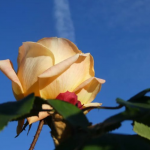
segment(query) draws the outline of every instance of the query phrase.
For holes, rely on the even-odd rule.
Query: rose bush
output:
[[[33,93],[37,96],[41,97],[45,99],[55,99],[61,93],[65,93],[66,91],[73,92],[77,95],[78,99],[83,107],[96,106],[100,106],[100,103],[91,103],[94,99],[98,92],[100,91],[102,83],[106,81],[105,80],[94,77],[94,67],[93,69],[94,64],[92,56],[88,53],[84,54],[70,41],[66,39],[53,37],[55,38],[44,38],[35,43],[36,42],[25,42],[19,49],[19,53],[17,61],[18,63],[18,70],[16,74],[14,70],[11,62],[9,59],[0,61],[0,69],[12,82],[12,87],[15,98],[19,100],[27,96],[28,94]],[[46,117],[49,115],[47,112],[40,112],[39,117],[34,116],[27,119],[30,124]],[[50,106],[46,105],[43,105],[43,109],[50,109]],[[18,127],[22,127],[23,121],[20,121]]]

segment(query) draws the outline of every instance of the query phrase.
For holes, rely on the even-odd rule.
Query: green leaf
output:
[[[98,134],[100,134],[104,132],[108,132],[118,128],[120,127],[122,122],[126,120],[128,120],[137,121],[146,125],[150,126],[150,106],[149,104],[139,103],[133,103],[128,101],[124,101],[121,99],[117,99],[117,102],[122,105],[126,107],[126,110],[120,113],[110,117],[103,122],[99,124],[96,125],[93,129],[95,128],[96,131],[94,131]]]
[[[28,114],[28,112],[29,114],[33,106],[35,97],[34,98],[34,94],[30,94],[30,95],[23,99],[19,101],[13,102],[9,102],[1,104],[0,105],[0,130],[1,130],[7,125],[9,121],[20,118],[21,117],[24,115]]]
[[[123,112],[110,117],[103,122],[95,126],[96,131],[94,131],[98,133],[96,134],[99,134],[104,132],[108,132],[118,128],[121,126],[121,122],[122,122],[126,120],[130,120],[134,119],[139,115],[135,113],[137,112],[133,112],[135,111],[131,109],[132,110],[125,111]]]
[[[73,136],[69,138],[58,146],[55,150],[77,150],[75,149],[84,150],[143,150],[149,150],[150,148],[150,142],[147,140],[137,135],[132,135],[114,134],[105,134],[101,136],[92,136],[92,132],[90,136],[85,134],[84,136],[79,134],[80,135],[73,135]]]
[[[145,96],[144,95],[148,93],[149,91],[150,93],[150,88],[149,88],[147,89],[146,89],[140,92],[134,96],[129,99],[128,101],[133,102],[141,102],[141,98]]]
[[[46,104],[49,105],[49,103],[45,100],[39,97],[34,97],[34,103],[32,108],[30,112],[31,113],[28,113],[22,116],[17,118],[18,119],[13,119],[13,121],[19,120],[33,116],[38,116],[39,112],[42,111],[47,111],[47,110],[44,110],[42,108],[42,104]],[[55,111],[53,110],[48,110],[48,111]]]
[[[97,138],[93,138],[88,140],[85,144],[81,150],[143,150],[148,150],[150,149],[150,145],[149,141],[142,138],[136,135],[129,135],[113,134],[106,134]]]
[[[63,116],[63,118],[67,120],[72,126],[77,126],[75,127],[79,126],[85,128],[89,125],[89,123],[86,117],[80,109],[70,103],[59,100],[48,100],[48,102],[59,114]]]
[[[126,105],[128,106],[126,110],[122,112],[112,116],[107,119],[103,122],[99,124],[98,123],[95,127],[96,131],[94,131],[98,134],[105,132],[111,131],[120,127],[122,122],[126,120],[131,120],[135,121],[134,120],[144,123],[148,125],[150,125],[150,119],[147,118],[150,118],[150,110],[148,109],[149,110],[145,109],[142,109],[142,110],[137,107],[130,107],[130,105]],[[143,111],[144,110],[146,111]]]
[[[122,105],[124,105],[126,107],[126,111],[124,113],[124,120],[135,120],[141,123],[143,123],[149,126],[150,126],[150,104],[148,103],[146,103],[149,101],[150,97],[146,97],[147,101],[147,102],[145,103],[135,103],[135,102],[133,103],[128,101],[124,101],[120,99],[117,99],[117,102]]]
[[[82,133],[78,134],[75,133],[74,135],[70,137],[55,148],[55,150],[80,150],[80,148],[84,143],[85,140],[87,136],[85,135],[87,135],[85,132],[84,136]]]
[[[134,124],[134,126],[133,130],[139,135],[150,140],[150,127],[146,125],[135,121]]]
[[[150,109],[150,104],[146,103],[135,103],[127,101],[125,101],[119,98],[116,99],[117,103],[118,103],[127,107],[133,107],[143,109],[147,110],[145,109]],[[148,102],[150,101],[150,97],[148,97],[146,98]]]

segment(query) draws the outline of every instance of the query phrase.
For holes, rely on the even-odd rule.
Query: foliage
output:
[[[0,104],[0,130],[4,129],[5,126],[11,121],[18,120],[32,116],[37,116],[40,111],[49,111],[47,110],[42,110],[42,104],[48,104],[54,108],[51,111],[59,113],[68,124],[72,127],[73,131],[71,135],[59,145],[56,148],[56,150],[98,150],[132,150],[134,149],[139,150],[143,149],[145,150],[149,150],[150,148],[150,97],[146,96],[150,89],[147,89],[139,93],[134,96],[127,101],[117,98],[116,101],[119,105],[118,109],[124,107],[125,110],[115,115],[111,116],[102,122],[92,126],[84,114],[82,110],[79,109],[75,106],[69,103],[59,100],[48,100],[46,101],[38,97],[36,97],[32,94],[28,96],[20,101],[14,102],[9,102]],[[133,130],[137,133],[134,135],[114,134],[108,133],[115,129],[120,127],[122,122],[126,120],[131,120],[132,122]],[[109,107],[101,107],[98,109],[104,109]]]

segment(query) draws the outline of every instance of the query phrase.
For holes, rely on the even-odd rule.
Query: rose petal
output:
[[[28,48],[27,50],[24,45],[23,45],[19,47],[18,58],[17,59],[18,67],[19,67],[23,59],[26,55],[26,54],[28,51],[27,52]]]
[[[99,107],[103,104],[101,103],[86,103],[88,104],[84,104],[84,107],[88,108],[89,107]]]
[[[34,116],[27,118],[27,119],[30,125],[31,124],[35,122],[43,119],[50,115],[51,114],[45,111],[40,111],[42,112],[39,112],[38,116]],[[50,105],[44,104],[42,105],[42,109],[48,109],[52,110],[53,109]]]
[[[79,57],[79,54],[77,54],[65,60],[60,63],[59,63],[52,67],[47,70],[39,76],[39,85],[40,95],[41,97],[46,99],[51,98],[57,98],[55,97],[59,94],[58,91],[56,96],[56,93],[53,97],[49,95],[50,91],[51,90],[47,87],[49,83],[50,82],[51,82],[58,76],[66,70],[75,62],[76,62]]]
[[[20,59],[17,59],[21,61],[20,65],[18,69],[18,76],[25,92],[25,96],[33,92],[34,92],[36,96],[40,96],[39,93],[39,89],[37,80],[39,75],[52,66],[53,66],[54,61],[54,57],[52,53],[45,47],[40,44],[39,44],[32,42],[27,42],[22,44],[24,45],[21,47],[20,48],[20,53],[21,51],[25,51],[24,55],[23,57],[23,52],[21,56],[20,54]]]
[[[44,72],[40,75],[39,74],[39,78],[44,79],[44,78],[48,78],[56,76],[60,74],[70,67],[79,57],[79,54],[77,54],[63,61],[62,62],[55,65],[51,67]]]
[[[61,93],[55,98],[69,103],[70,103],[74,105],[78,104],[77,95],[73,92],[66,91],[65,93]]]
[[[89,104],[85,104],[83,107],[83,108],[87,108],[88,109],[84,110],[84,114],[86,114],[93,109],[96,108],[100,107],[102,104],[103,103],[87,103]]]
[[[51,50],[54,55],[55,59],[55,64],[56,64],[70,57],[71,57],[76,54],[81,53],[81,51],[77,48],[75,44],[68,40],[63,38],[51,37],[53,38],[44,38],[38,41],[37,43],[39,43],[43,45],[49,49]]]
[[[80,100],[83,105],[84,103],[84,105],[89,103],[93,101],[100,90],[101,89],[101,85],[106,82],[104,81],[106,80],[95,78],[96,77],[92,77],[90,78],[77,87],[73,92],[75,92],[77,94],[79,102]]]
[[[89,78],[94,76],[93,61],[93,59],[90,54],[80,54],[77,60],[71,65],[71,63],[69,64],[74,57],[70,58],[65,61],[62,62],[62,67],[64,64],[64,68],[67,66],[64,70],[64,71],[60,73],[59,70],[60,68],[57,66],[53,66],[53,70],[52,70],[48,73],[45,75],[40,75],[39,80],[40,93],[43,98],[48,99],[52,99],[56,98],[59,93],[63,93],[67,91],[68,91],[72,92],[76,87]],[[59,64],[61,67],[61,63]],[[55,76],[52,76],[53,75]]]
[[[19,79],[18,78],[12,66],[12,64],[10,60],[8,59],[6,60],[1,60],[0,63],[0,70],[12,81],[12,85],[13,91],[17,100],[22,99],[24,94],[22,86]]]

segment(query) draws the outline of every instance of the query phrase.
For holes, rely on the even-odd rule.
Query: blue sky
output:
[[[96,1],[92,0],[33,0],[31,1],[15,0],[0,1],[0,17],[1,21],[0,26],[0,60],[9,59],[13,62],[14,68],[17,69],[17,63],[18,47],[25,41],[36,41],[44,37],[51,37],[55,36],[67,38],[76,43],[79,49],[85,53],[90,52],[94,57],[96,77],[102,78],[106,80],[106,82],[102,87],[102,89],[94,101],[103,103],[103,106],[116,106],[115,98],[119,97],[126,100],[138,92],[146,88],[150,88],[150,18],[149,20],[150,12],[150,0],[144,0],[99,0]],[[11,122],[0,134],[1,142],[0,147],[1,150],[8,150],[11,148],[18,150],[22,149],[25,150],[29,148],[37,127],[37,123],[34,124],[32,130],[27,137],[27,131],[24,131],[19,137],[15,139],[17,122]],[[0,103],[15,100],[11,87],[11,82],[0,71],[0,94],[1,96]],[[54,147],[53,142],[49,134],[49,129],[45,125],[35,148],[36,150],[47,149],[53,149]],[[91,122],[96,123],[101,122],[109,116],[119,112],[114,110],[110,111],[106,110],[93,110],[87,116]],[[116,133],[124,133],[133,134],[131,122],[125,122],[119,130],[115,130]]]

